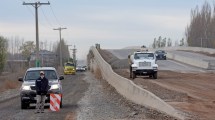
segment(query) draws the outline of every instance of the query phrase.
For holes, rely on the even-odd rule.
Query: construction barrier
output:
[[[53,111],[59,111],[60,109],[61,97],[63,96],[60,94],[50,94],[50,110]]]

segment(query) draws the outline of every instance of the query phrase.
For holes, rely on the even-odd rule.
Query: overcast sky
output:
[[[76,45],[78,50],[78,59],[84,59],[90,47],[96,43],[100,43],[102,48],[106,48],[110,49],[117,48],[123,48],[129,46],[145,45],[147,46],[152,44],[154,38],[160,36],[165,37],[169,37],[174,40],[178,40],[184,37],[184,30],[190,20],[190,10],[197,5],[202,5],[205,0],[49,0],[51,6],[44,5],[39,8],[39,35],[40,41],[47,41],[53,44],[57,41],[59,41],[59,35],[58,31],[54,31],[53,28],[66,27],[67,29],[62,31],[62,36],[69,45]],[[34,15],[35,9],[31,6],[26,6],[22,5],[22,1],[29,2],[34,2],[38,0],[1,0],[0,9],[0,35],[10,38],[13,37],[18,36],[27,40],[35,41],[35,19]],[[47,0],[40,0],[40,2],[47,2]]]

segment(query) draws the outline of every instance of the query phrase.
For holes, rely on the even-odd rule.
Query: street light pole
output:
[[[60,54],[59,52],[60,56],[60,70],[62,70],[62,44],[61,40],[62,42],[61,35],[61,31],[64,29],[68,29],[66,28],[62,28],[60,27],[52,30],[58,30],[59,31],[60,39]]]

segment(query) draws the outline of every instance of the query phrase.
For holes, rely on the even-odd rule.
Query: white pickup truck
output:
[[[134,52],[133,54],[128,56],[130,65],[129,64],[130,68],[130,78],[135,79],[137,75],[138,76],[145,76],[154,77],[152,78],[157,79],[158,65],[156,63],[156,57],[154,53],[153,52],[143,51],[145,52],[141,52],[137,51],[139,52]]]

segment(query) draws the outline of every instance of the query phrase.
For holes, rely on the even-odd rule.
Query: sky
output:
[[[158,38],[160,36],[170,38],[173,40],[179,40],[186,36],[184,34],[186,26],[189,24],[190,18],[190,11],[198,5],[202,5],[206,0],[49,0],[50,5],[43,5],[39,7],[39,41],[48,41],[47,48],[50,48],[50,46],[59,42],[59,32],[52,29],[54,28],[65,27],[68,29],[62,30],[62,36],[68,45],[74,45],[69,47],[71,48],[75,45],[77,48],[77,59],[85,59],[90,47],[98,43],[105,49],[118,49],[130,46],[139,46],[144,45],[148,46],[153,43],[154,38]],[[26,41],[35,41],[35,11],[34,7],[22,5],[23,1],[27,2],[35,2],[38,0],[1,0],[0,9],[0,35],[8,38],[17,37],[24,39]],[[41,4],[43,2],[48,2],[48,0],[40,0]],[[213,2],[212,0],[208,2]]]

